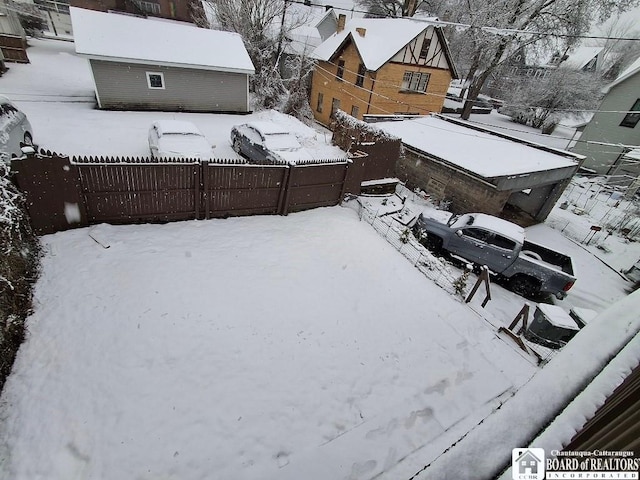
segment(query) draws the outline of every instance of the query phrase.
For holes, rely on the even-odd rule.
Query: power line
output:
[[[575,38],[605,40],[634,41],[640,41],[640,38],[620,37],[613,37],[593,35],[580,35],[544,32],[532,31],[507,28],[483,25],[477,25],[429,19],[423,19],[419,17],[395,17],[389,14],[378,14],[363,10],[359,10],[354,8],[350,9],[338,7],[332,7],[336,10],[340,10],[348,12],[365,14],[366,15],[375,15],[375,18],[407,18],[416,21],[420,21],[438,26],[453,27],[467,29],[478,29],[490,33],[500,35],[514,35],[547,36],[565,38]],[[286,2],[325,8],[325,5],[301,0],[285,0]]]
[[[38,7],[37,9],[40,14],[41,15],[37,15],[34,13],[30,13],[24,10],[17,9],[11,7],[6,4],[5,4],[0,8],[9,11],[15,12],[21,15],[27,16],[39,19],[40,20],[44,20],[45,16],[43,12]]]

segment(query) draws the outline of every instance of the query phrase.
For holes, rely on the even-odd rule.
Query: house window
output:
[[[146,72],[147,81],[148,85],[148,88],[153,89],[165,89],[165,86],[163,73],[157,72]]]
[[[358,118],[359,112],[359,107],[354,105],[353,104],[351,111],[351,116],[355,118]]]
[[[323,111],[323,93],[318,93],[317,104],[316,110],[320,113]]]
[[[142,11],[147,13],[159,15],[161,10],[158,3],[141,0],[132,0]]]
[[[408,71],[404,73],[401,89],[407,91],[426,92],[430,76],[430,73],[412,72]]]
[[[356,81],[356,85],[360,87],[364,86],[364,81],[366,70],[364,64],[360,64],[358,68],[358,71]]]
[[[420,61],[421,60],[426,60],[428,53],[430,47],[431,41],[430,39],[425,39],[424,38],[419,56]]]
[[[338,99],[333,98],[332,101],[332,105],[330,117],[331,119],[335,118],[335,114],[340,107],[340,100]]]
[[[345,68],[345,61],[343,60],[339,60],[338,63],[336,75],[336,78],[341,81],[343,77]]]
[[[627,113],[620,125],[626,127],[633,128],[637,125],[640,120],[640,99],[637,99],[629,112],[639,112],[637,113]]]

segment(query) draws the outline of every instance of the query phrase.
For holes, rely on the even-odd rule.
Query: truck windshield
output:
[[[448,221],[448,226],[452,228],[463,228],[461,227],[472,225],[474,219],[472,215],[468,214],[463,214],[461,215],[454,216]]]

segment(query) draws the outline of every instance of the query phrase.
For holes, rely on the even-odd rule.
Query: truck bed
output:
[[[570,257],[561,253],[549,249],[541,245],[525,240],[521,253],[521,255],[527,256],[525,252],[532,252],[540,257],[540,260],[546,264],[572,276],[574,275],[572,262]],[[529,256],[529,258],[535,259],[535,256]]]

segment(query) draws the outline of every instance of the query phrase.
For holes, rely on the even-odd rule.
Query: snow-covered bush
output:
[[[464,296],[470,274],[472,270],[468,264],[461,276],[456,279],[453,283],[455,293],[459,295]]]
[[[0,392],[11,369],[16,353],[24,338],[24,321],[31,308],[32,288],[38,272],[40,247],[36,236],[31,229],[24,205],[24,198],[10,180],[8,166],[0,161]]]

